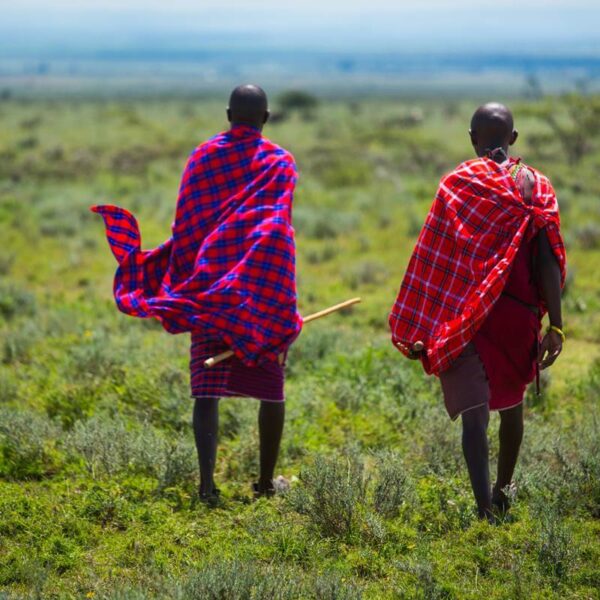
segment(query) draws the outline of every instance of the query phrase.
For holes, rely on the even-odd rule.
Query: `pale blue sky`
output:
[[[600,12],[600,0],[502,0],[495,3],[478,0],[417,0],[410,2],[386,0],[299,0],[292,2],[268,0],[130,0],[126,2],[114,0],[15,0],[0,0],[1,8],[0,32],[5,38],[4,44],[22,48],[32,45],[39,49],[65,44],[75,46],[84,42],[102,47],[148,45],[172,47],[178,38],[182,44],[199,48],[217,43],[221,34],[228,43],[237,43],[242,46],[267,46],[362,51],[379,50],[450,51],[477,48],[494,53],[526,51],[540,53],[598,53]]]

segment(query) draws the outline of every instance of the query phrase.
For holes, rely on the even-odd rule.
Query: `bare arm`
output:
[[[562,330],[561,289],[561,276],[560,267],[550,245],[545,228],[538,235],[538,263],[537,272],[540,290],[547,307],[550,324]],[[543,337],[538,358],[539,365],[543,369],[553,364],[562,350],[562,338],[556,331],[550,331]]]

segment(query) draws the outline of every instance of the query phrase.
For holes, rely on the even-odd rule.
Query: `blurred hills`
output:
[[[600,89],[600,33],[597,28],[600,8],[591,1],[531,0],[527,4],[506,0],[499,6],[484,6],[471,0],[449,2],[426,0],[414,5],[383,0],[327,1],[306,0],[302,3],[284,6],[271,0],[190,3],[185,0],[112,2],[59,0],[49,4],[38,0],[22,0],[3,9],[0,24],[0,89],[18,93],[120,93],[127,94],[166,93],[209,93],[223,90],[240,81],[257,81],[272,89],[303,87],[322,94],[389,94],[413,95],[434,94],[461,95],[470,94],[534,95],[566,91],[592,92]]]

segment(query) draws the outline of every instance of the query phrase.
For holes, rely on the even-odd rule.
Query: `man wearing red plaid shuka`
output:
[[[542,370],[553,364],[563,348],[561,293],[565,272],[565,250],[561,235],[557,200],[550,182],[543,174],[508,155],[509,147],[518,139],[511,112],[503,105],[491,103],[479,108],[472,117],[470,137],[478,158],[464,162],[441,180],[437,194],[416,245],[389,320],[393,342],[407,357],[421,360],[427,373],[439,375],[448,415],[453,419],[461,415],[463,427],[462,444],[479,516],[491,520],[509,508],[509,490],[523,435],[523,400],[526,387]],[[500,411],[498,468],[496,482],[490,488],[487,430],[490,409]],[[550,325],[540,340],[541,320],[547,311]]]
[[[193,421],[200,468],[200,499],[210,505],[218,504],[219,494],[213,479],[216,461],[219,399],[230,395],[259,398],[260,474],[254,490],[256,496],[274,494],[273,478],[284,422],[284,369],[280,360],[300,332],[302,320],[297,311],[296,296],[294,232],[291,223],[292,200],[297,178],[295,163],[291,154],[262,136],[262,129],[269,116],[267,97],[262,88],[244,84],[232,92],[227,113],[231,128],[197,147],[191,155],[183,173],[171,238],[157,249],[142,251],[138,225],[132,214],[116,206],[97,206],[92,209],[104,217],[110,246],[119,264],[114,283],[114,294],[119,309],[132,316],[157,318],[170,333],[191,332],[191,388],[195,400]],[[210,368],[204,368],[204,361],[229,349],[233,350],[234,356]]]

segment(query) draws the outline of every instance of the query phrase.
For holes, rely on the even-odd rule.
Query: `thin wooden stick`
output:
[[[303,320],[304,324],[321,318],[361,302],[361,298],[357,297],[338,304],[307,316]],[[227,350],[213,357],[211,357],[204,361],[204,368],[210,368],[223,361],[233,356],[234,352],[231,350]]]

